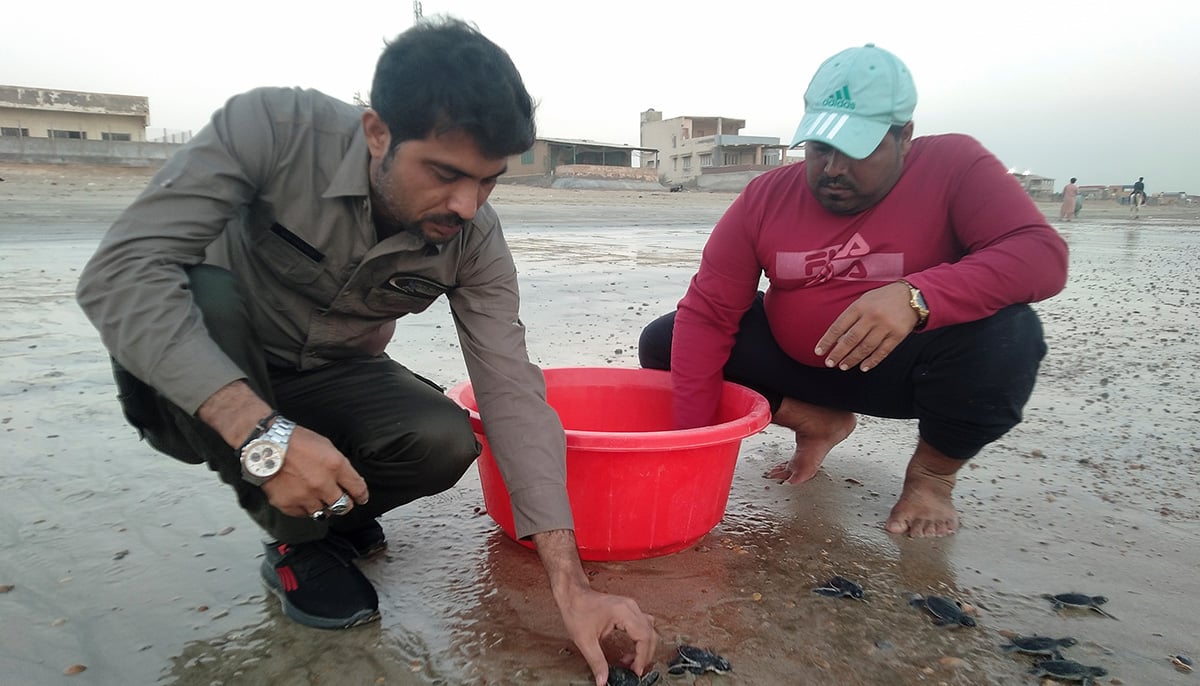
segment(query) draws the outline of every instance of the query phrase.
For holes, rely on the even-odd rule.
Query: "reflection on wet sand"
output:
[[[1200,341],[1193,333],[1200,292],[1194,254],[1200,249],[1200,217],[1143,218],[1137,226],[1089,207],[1087,220],[1071,224],[1072,275],[1064,294],[1038,306],[1051,345],[1024,422],[974,460],[955,490],[963,528],[948,540],[908,540],[882,531],[916,435],[904,421],[867,421],[833,451],[816,480],[793,488],[759,476],[792,452],[792,438],[775,426],[744,442],[725,520],[695,546],[675,555],[640,562],[584,564],[596,587],[632,596],[657,618],[660,669],[680,642],[713,649],[734,663],[731,675],[669,680],[673,684],[1033,684],[1028,656],[1004,653],[1001,630],[1078,638],[1068,657],[1109,669],[1102,683],[1193,684],[1195,676],[1175,672],[1167,655],[1197,655],[1194,598],[1200,597],[1200,508],[1192,487],[1200,477],[1195,398],[1200,396]],[[382,622],[342,633],[307,629],[285,619],[258,579],[258,534],[217,480],[153,454],[120,419],[106,355],[71,297],[78,266],[92,251],[105,225],[143,186],[104,171],[92,177],[38,177],[6,170],[0,194],[0,314],[0,397],[6,399],[0,417],[0,585],[13,587],[0,596],[0,682],[56,683],[69,665],[86,665],[71,684],[169,683],[178,686],[225,684],[589,684],[587,666],[563,633],[536,554],[508,540],[484,513],[474,471],[450,493],[402,507],[383,518],[390,550],[363,568],[380,591]],[[635,366],[637,334],[647,322],[674,306],[686,287],[705,237],[732,196],[579,192],[502,188],[495,194],[522,273],[523,315],[535,361],[547,367],[589,363]],[[390,351],[447,385],[465,378],[448,312],[433,308],[399,327]],[[906,592],[958,597],[980,608],[977,628],[941,628],[904,601]],[[1117,622],[1090,612],[1055,612],[1041,594],[1068,591],[1106,595]],[[867,602],[824,597],[810,590],[836,573],[863,583]],[[616,661],[629,646],[616,636],[605,648]]]
[[[886,535],[873,515],[864,518],[864,500],[877,510],[886,499],[869,493],[861,482],[884,482],[896,478],[892,472],[859,476],[857,487],[824,475],[798,488],[760,479],[753,464],[739,465],[726,519],[697,545],[673,555],[641,561],[584,563],[595,588],[633,596],[655,617],[660,640],[655,667],[663,672],[677,645],[689,644],[717,651],[735,664],[729,683],[917,683],[966,659],[979,667],[1005,659],[994,654],[992,639],[982,634],[934,626],[928,617],[908,606],[906,595],[912,592],[960,597],[950,562],[955,539],[912,540]],[[480,560],[473,603],[456,613],[455,649],[474,663],[535,683],[589,683],[585,665],[562,636],[556,607],[542,589],[542,570],[535,554],[495,531],[488,537],[486,557]],[[835,573],[857,580],[866,588],[866,601],[831,599],[811,591]],[[618,635],[605,648],[611,662],[627,659],[631,646]],[[757,456],[773,451],[760,436],[748,451]],[[471,673],[472,683],[492,683],[486,674]]]

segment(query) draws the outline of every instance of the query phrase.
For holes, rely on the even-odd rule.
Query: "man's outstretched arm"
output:
[[[532,537],[549,579],[552,592],[559,608],[569,635],[589,664],[598,686],[608,683],[608,664],[599,642],[615,630],[623,630],[635,643],[635,657],[631,668],[640,675],[652,664],[657,641],[653,616],[644,613],[633,599],[598,592],[591,589],[581,564],[573,530],[560,529],[538,533]]]

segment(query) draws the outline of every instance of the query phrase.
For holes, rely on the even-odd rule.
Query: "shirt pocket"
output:
[[[310,285],[323,273],[324,254],[282,225],[275,223],[261,237],[256,244],[255,251],[262,261],[276,274],[285,280],[300,285]]]
[[[420,275],[400,273],[390,276],[383,284],[371,288],[365,299],[365,304],[374,312],[395,316],[422,312],[441,296],[452,291],[454,287]]]

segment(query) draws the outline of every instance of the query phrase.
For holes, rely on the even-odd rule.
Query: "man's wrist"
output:
[[[238,449],[239,453],[245,450],[246,446],[254,440],[260,437],[266,433],[274,421],[282,415],[279,411],[274,410],[270,413],[261,419],[250,432]]]
[[[238,380],[225,385],[210,396],[196,411],[196,417],[211,427],[234,449],[239,449],[243,444],[246,437],[255,426],[257,421],[271,412],[272,408],[255,393],[244,380]]]
[[[904,279],[898,281],[909,289],[909,306],[917,316],[917,323],[913,330],[922,330],[927,323],[930,312],[922,292],[910,282]]]
[[[573,530],[561,529],[537,533],[532,536],[540,558],[546,571],[553,595],[560,605],[569,597],[578,592],[590,589],[590,585],[582,567]]]

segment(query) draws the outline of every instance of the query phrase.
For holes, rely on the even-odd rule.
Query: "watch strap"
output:
[[[258,422],[247,437],[242,443],[238,449],[239,454],[244,451],[249,443],[265,434],[276,418],[280,417],[281,413],[278,411],[273,411]]]
[[[918,315],[918,321],[913,330],[921,330],[926,325],[928,318],[930,312],[921,291],[910,282],[904,279],[898,280],[908,287],[910,292],[910,298],[909,302],[910,308]]]

